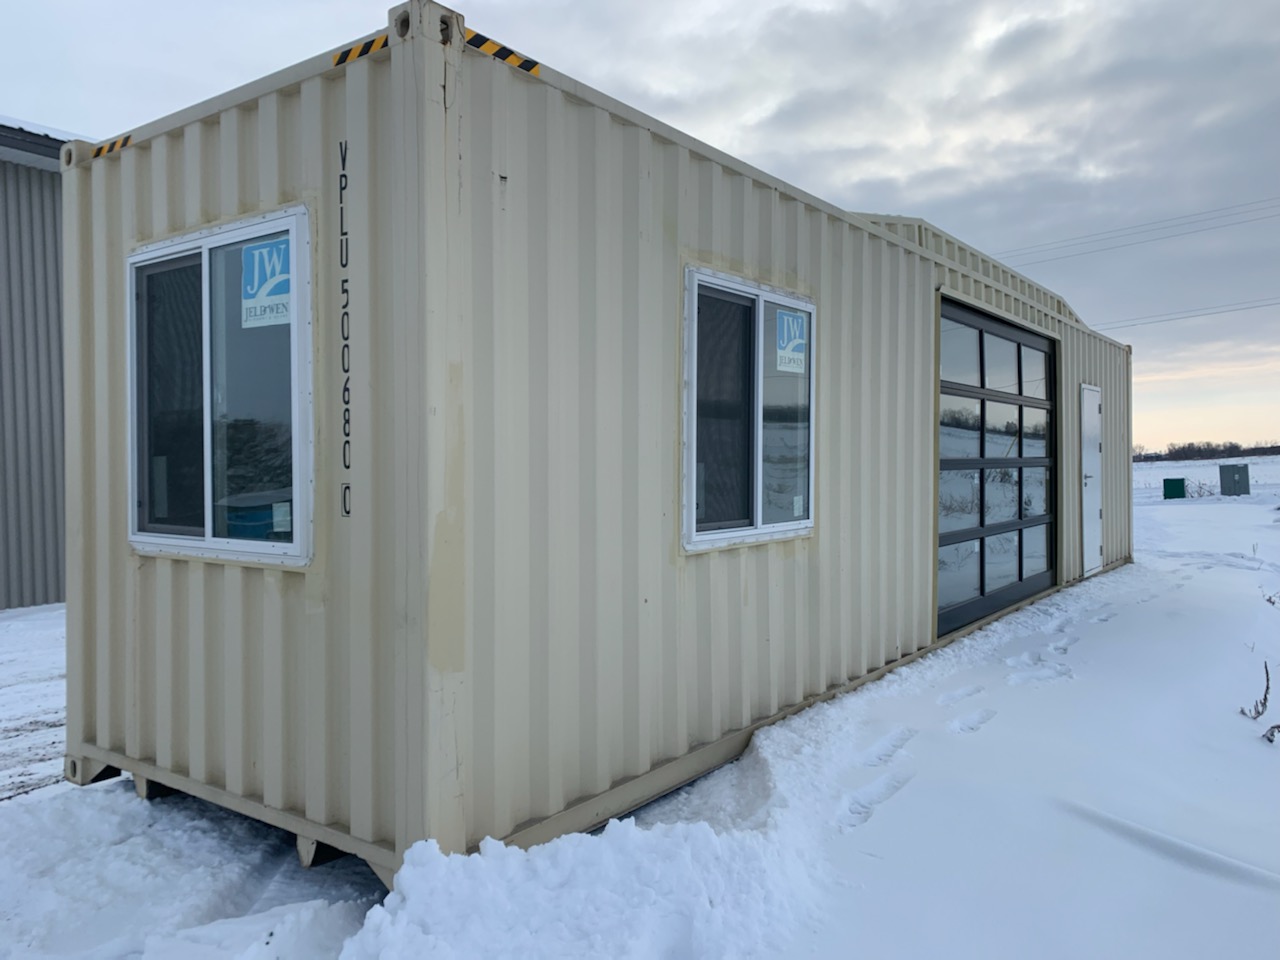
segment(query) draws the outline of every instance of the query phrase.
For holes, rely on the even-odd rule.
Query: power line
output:
[[[1256,302],[1252,306],[1218,307],[1208,307],[1196,312],[1185,312],[1178,316],[1158,316],[1154,319],[1134,318],[1127,320],[1117,320],[1112,323],[1093,326],[1093,330],[1123,330],[1139,326],[1150,326],[1154,324],[1169,324],[1176,320],[1190,320],[1198,316],[1216,316],[1222,314],[1239,314],[1251,310],[1262,310],[1262,308],[1280,306],[1280,296],[1271,300]]]
[[[1225,211],[1234,211],[1249,207],[1253,207],[1280,202],[1280,196],[1255,200],[1233,205],[1205,210],[1169,218],[1144,222],[1126,227],[1112,229],[1019,247],[997,252],[995,256],[1000,257],[1021,255],[1040,248],[1064,245],[1076,245],[1076,241],[1084,241],[1103,238],[1115,234],[1122,234],[1134,231],[1150,232],[1142,228],[1151,228],[1184,220],[1193,221],[1197,218],[1220,219],[1211,214],[1227,215]]]
[[[1280,295],[1274,295],[1255,299],[1170,311],[1161,313],[1137,316],[1109,322],[1101,325],[1101,327],[1160,318],[1176,319],[1185,314],[1196,315],[1204,315],[1202,311],[1217,311],[1237,307],[1244,307],[1252,305],[1267,306],[1272,300],[1280,299]]]
[[[1279,212],[1229,223],[1212,225],[1170,234],[1101,247],[1093,249],[1009,265],[1020,270],[1024,267],[1083,256],[1189,235],[1280,217]]]
[[[1027,248],[1026,252],[1010,254],[1011,258],[1044,253],[1055,253],[1073,247],[1087,246],[1100,242],[1168,230],[1194,225],[1207,224],[1214,220],[1232,219],[1228,222],[1215,226],[1227,226],[1250,221],[1237,219],[1245,213],[1256,213],[1263,211],[1280,213],[1280,204],[1257,205],[1252,210],[1220,214],[1192,219],[1176,224],[1142,228],[1126,228],[1122,230],[1110,231],[1114,236],[1107,237],[1100,234],[1093,238],[1070,241],[1060,241],[1038,245],[1044,248],[1038,251]],[[1149,239],[1156,240],[1179,234],[1162,233]]]

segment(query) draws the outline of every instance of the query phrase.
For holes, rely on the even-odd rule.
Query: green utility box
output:
[[[1167,478],[1163,480],[1163,498],[1167,500],[1170,499],[1186,499],[1186,483],[1185,478]]]
[[[1247,464],[1239,464],[1235,465],[1220,465],[1220,488],[1223,496],[1237,496],[1250,494],[1249,469]]]

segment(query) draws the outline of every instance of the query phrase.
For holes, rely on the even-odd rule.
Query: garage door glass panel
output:
[[[941,547],[939,551],[938,596],[939,607],[944,608],[980,597],[980,581],[981,573],[979,541],[973,540]]]
[[[1009,340],[984,332],[983,337],[984,356],[983,360],[986,389],[1018,394],[1018,358],[1017,345]]]
[[[1025,528],[1022,533],[1023,578],[1045,572],[1048,568],[1048,527],[1044,525]]]
[[[984,525],[991,525],[1018,519],[1019,508],[1018,469],[1009,466],[983,470]]]
[[[1023,345],[1021,349],[1022,367],[1022,392],[1025,396],[1038,399],[1047,399],[1046,370],[1046,356],[1042,351]]]
[[[983,455],[988,458],[1018,458],[1019,410],[1018,405],[986,401],[985,440]]]
[[[1046,457],[1048,453],[1048,445],[1049,415],[1047,410],[1027,407],[1023,409],[1023,456],[1028,458],[1037,457]]]
[[[942,380],[974,386],[980,386],[979,339],[979,332],[974,329],[944,318],[941,323],[941,340],[940,347]]]
[[[951,396],[943,394],[941,398],[940,448],[942,459],[979,458],[981,449],[981,400]]]
[[[988,594],[1017,582],[1019,578],[1019,530],[984,539],[984,566],[986,582],[984,592]]]
[[[940,396],[938,500],[939,587],[938,634],[943,635],[996,612],[1053,585],[1054,504],[1053,415],[1055,344],[1040,334],[944,299],[942,306],[944,342],[972,344],[977,336],[977,383],[945,379],[967,375],[952,355],[944,355]]]
[[[944,533],[979,526],[980,503],[979,470],[945,470],[940,473],[939,494],[939,531]]]
[[[1032,518],[1045,515],[1048,510],[1048,469],[1041,467],[1028,467],[1023,469],[1022,510],[1022,518]]]

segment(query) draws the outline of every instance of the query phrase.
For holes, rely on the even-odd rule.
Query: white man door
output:
[[[1083,570],[1085,576],[1098,572],[1103,566],[1102,543],[1102,395],[1099,386],[1081,385],[1081,499]]]

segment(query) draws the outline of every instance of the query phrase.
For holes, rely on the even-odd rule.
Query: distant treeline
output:
[[[1201,460],[1280,455],[1280,441],[1273,441],[1252,446],[1246,446],[1234,442],[1218,443],[1207,441],[1170,444],[1164,452],[1151,452],[1141,445],[1135,445],[1133,452],[1134,461],[1193,460]]]

